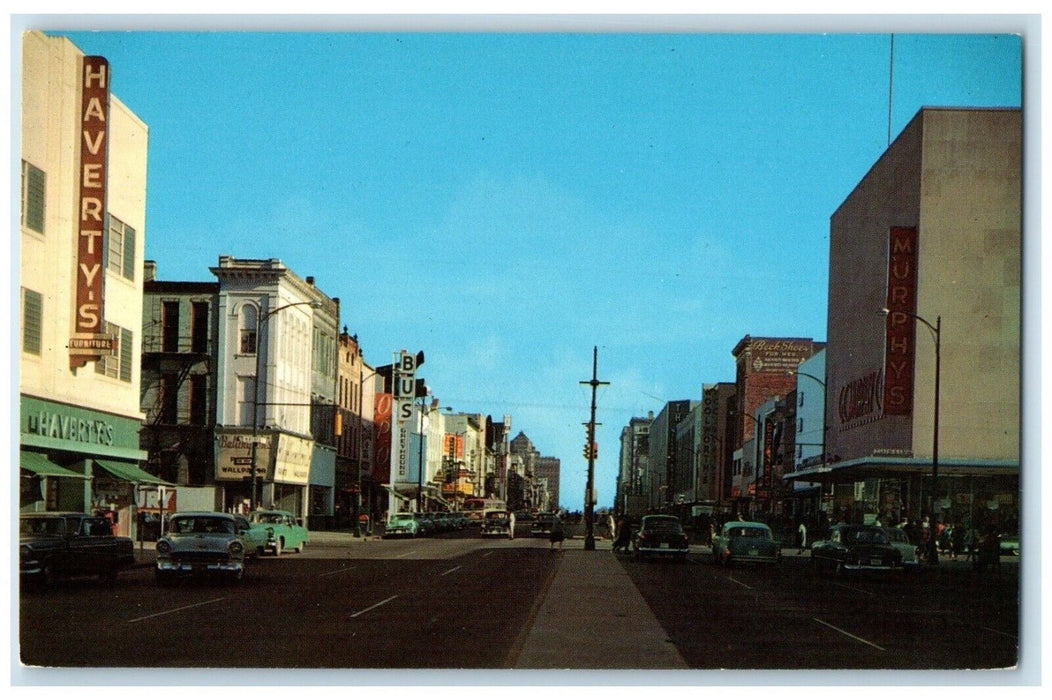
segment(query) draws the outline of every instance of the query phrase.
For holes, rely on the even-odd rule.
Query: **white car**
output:
[[[238,582],[243,578],[246,546],[243,539],[247,533],[246,521],[233,515],[219,512],[186,512],[174,514],[170,519],[167,532],[156,544],[157,560],[155,574],[158,584],[166,584],[181,576],[215,576],[230,582]]]
[[[918,554],[920,547],[911,543],[905,531],[900,528],[892,527],[885,527],[884,530],[887,535],[890,544],[902,554],[902,563],[904,567],[918,567],[920,562]]]

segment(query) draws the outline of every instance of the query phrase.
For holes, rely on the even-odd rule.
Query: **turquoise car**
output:
[[[251,529],[264,535],[263,552],[269,552],[277,556],[287,549],[293,549],[298,553],[302,553],[309,540],[309,531],[302,523],[302,519],[298,518],[288,511],[274,510],[262,510],[254,512],[251,516]]]

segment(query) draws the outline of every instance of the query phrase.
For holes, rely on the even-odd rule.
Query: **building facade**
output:
[[[839,484],[837,505],[851,516],[918,517],[932,510],[943,521],[997,524],[1003,531],[1018,526],[1020,431],[1022,119],[1019,109],[925,109],[919,112],[834,213],[831,222],[826,414],[828,418],[826,464],[804,467],[793,478]]]
[[[20,507],[24,510],[110,511],[123,534],[132,534],[135,508],[143,487],[155,487],[161,479],[141,469],[147,457],[138,440],[143,417],[139,401],[148,136],[148,127],[110,91],[110,66],[104,57],[87,57],[67,39],[28,31],[23,42],[21,147],[19,384],[20,398]]]

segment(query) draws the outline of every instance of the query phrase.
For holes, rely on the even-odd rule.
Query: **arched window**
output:
[[[253,355],[257,353],[257,337],[258,315],[257,308],[249,304],[242,305],[240,316],[240,354]]]

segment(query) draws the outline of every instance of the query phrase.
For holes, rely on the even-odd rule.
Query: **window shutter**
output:
[[[28,163],[24,163],[24,209],[23,214],[26,227],[40,233],[44,233],[45,211],[46,177],[43,171]]]
[[[120,361],[119,376],[122,381],[131,382],[132,378],[132,331],[127,329],[120,329]]]
[[[42,313],[42,295],[32,290],[23,289],[23,351],[29,353],[37,355],[41,355]]]
[[[134,272],[135,266],[136,242],[136,233],[134,229],[125,225],[124,236],[123,259],[122,272],[124,277],[130,280],[134,280],[135,276]]]

